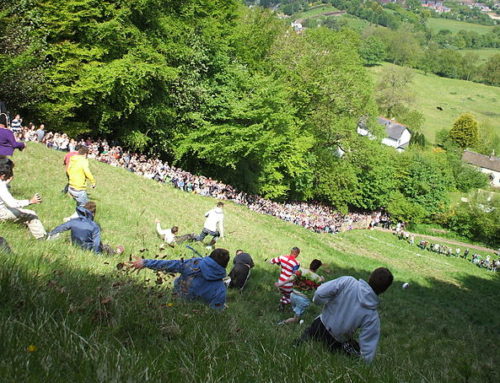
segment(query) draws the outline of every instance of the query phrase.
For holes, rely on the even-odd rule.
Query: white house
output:
[[[489,175],[491,181],[491,185],[495,187],[500,187],[500,158],[492,155],[488,156],[477,153],[471,151],[465,150],[462,156],[462,161],[463,161],[480,169],[481,172]]]
[[[404,151],[408,146],[410,142],[411,138],[411,133],[407,127],[395,121],[381,117],[380,116],[377,120],[379,124],[384,125],[386,132],[386,137],[382,141],[383,144],[396,148],[400,152]]]

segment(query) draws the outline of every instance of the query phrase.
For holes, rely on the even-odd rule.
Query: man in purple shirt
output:
[[[15,148],[22,150],[25,148],[25,144],[21,142],[17,142],[12,131],[5,126],[4,124],[0,124],[0,155],[7,156],[12,156]]]

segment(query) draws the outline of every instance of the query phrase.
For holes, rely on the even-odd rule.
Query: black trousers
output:
[[[360,356],[360,350],[358,342],[354,340],[351,340],[344,343],[338,342],[329,332],[323,324],[319,316],[312,322],[311,326],[307,328],[299,339],[299,343],[312,339],[322,342],[331,352],[336,352],[340,351],[353,356]]]

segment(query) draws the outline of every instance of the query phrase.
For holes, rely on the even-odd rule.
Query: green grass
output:
[[[301,12],[298,13],[293,15],[293,18],[298,19],[305,19],[319,16],[326,12],[331,12],[338,11],[338,9],[330,5],[323,5],[325,6],[315,7],[307,11]]]
[[[420,71],[414,70],[415,77],[411,86],[416,101],[412,104],[412,108],[422,112],[425,118],[423,133],[430,142],[435,142],[435,133],[444,128],[449,130],[460,114],[469,112],[476,116],[479,123],[487,123],[493,126],[500,126],[500,88],[462,80],[444,78],[431,74],[426,75]],[[386,64],[368,69],[374,74],[375,82],[383,67],[393,64]],[[438,110],[437,106],[442,107],[442,111]]]
[[[457,51],[463,55],[467,53],[472,53],[478,55],[479,57],[480,62],[484,62],[491,58],[492,57],[497,54],[500,54],[500,49],[489,48],[486,48],[482,49],[465,49]]]
[[[97,205],[97,220],[103,229],[105,243],[125,245],[126,253],[114,258],[96,256],[73,247],[63,239],[44,243],[33,240],[25,228],[9,223],[1,224],[1,234],[10,241],[15,256],[0,255],[0,382],[373,382],[494,382],[500,379],[497,366],[500,314],[497,302],[500,278],[463,260],[420,251],[389,234],[372,231],[354,231],[335,236],[317,234],[268,216],[260,215],[232,203],[226,204],[226,239],[219,244],[232,252],[241,247],[251,253],[257,264],[244,294],[230,292],[227,311],[217,314],[200,304],[176,301],[171,297],[170,283],[157,285],[154,273],[147,270],[131,275],[117,270],[115,264],[128,260],[130,254],[152,257],[165,253],[169,259],[191,255],[180,248],[161,251],[154,230],[154,218],[159,217],[165,225],[179,224],[181,232],[197,232],[203,224],[203,213],[214,205],[215,200],[188,194],[137,176],[126,171],[91,161],[91,167],[97,180],[97,187],[91,194]],[[276,327],[275,323],[289,315],[277,312],[279,295],[272,286],[278,275],[277,268],[265,263],[263,259],[286,253],[293,245],[302,248],[300,259],[304,265],[317,257],[327,264],[319,271],[329,279],[344,275],[366,278],[371,269],[381,266],[391,267],[396,282],[381,298],[382,333],[376,361],[370,367],[340,355],[331,354],[314,342],[296,349],[289,346],[305,326]],[[30,144],[24,152],[15,154],[16,172],[11,191],[20,199],[39,191],[45,201],[34,208],[49,230],[73,211],[74,202],[59,192],[65,183],[62,161],[63,153],[48,150],[37,144]],[[309,324],[319,312],[319,307],[312,307],[304,319]],[[408,290],[400,289],[403,281],[412,284]],[[31,344],[37,348],[33,353],[26,350]]]
[[[436,33],[442,30],[449,30],[453,33],[457,33],[461,30],[472,31],[476,32],[480,34],[485,34],[493,30],[493,26],[490,26],[459,21],[441,18],[429,18],[427,22],[428,27],[434,32]]]

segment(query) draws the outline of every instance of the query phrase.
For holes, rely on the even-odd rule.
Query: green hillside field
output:
[[[472,31],[476,32],[480,34],[484,34],[493,30],[493,26],[483,25],[454,20],[442,18],[428,18],[427,25],[433,32],[437,33],[441,30],[449,30],[453,33],[457,33],[461,30]]]
[[[486,48],[482,49],[465,49],[457,51],[463,55],[470,53],[477,54],[479,57],[481,62],[485,62],[486,61],[492,57],[497,54],[500,54],[500,49],[489,48]]]
[[[500,126],[500,87],[489,86],[469,81],[445,78],[430,74],[425,75],[422,71],[413,70],[415,75],[411,87],[414,93],[415,99],[412,108],[422,112],[425,117],[423,132],[429,141],[434,142],[436,132],[444,128],[449,130],[460,114],[468,112],[472,113],[480,123],[487,123],[493,126]],[[382,66],[374,67],[369,69],[374,76],[374,80],[377,81],[377,75],[381,73],[382,68],[391,64],[383,64]],[[441,107],[442,111],[436,108]]]
[[[216,203],[214,199],[189,194],[110,166],[91,161],[91,168],[97,180],[97,187],[91,194],[97,205],[97,220],[103,228],[103,242],[125,245],[126,251],[122,256],[102,257],[72,247],[65,238],[47,242],[33,240],[26,229],[11,223],[1,224],[1,235],[8,239],[16,255],[0,254],[0,382],[446,382],[494,382],[500,380],[498,367],[500,310],[498,305],[499,275],[476,267],[463,259],[446,257],[426,252],[396,239],[392,234],[362,230],[336,235],[317,234],[268,216],[257,214],[230,202],[225,207],[227,238],[219,243],[233,254],[239,247],[251,253],[257,265],[243,294],[230,291],[227,310],[219,314],[198,303],[186,303],[171,298],[171,275],[163,276],[168,283],[157,284],[155,273],[147,270],[132,274],[117,270],[117,263],[128,261],[130,255],[173,258],[193,255],[183,248],[160,250],[161,241],[155,236],[154,219],[159,218],[165,226],[179,224],[181,233],[200,231],[203,223],[203,214]],[[366,279],[371,270],[380,266],[389,267],[395,276],[395,283],[381,298],[380,310],[382,330],[377,357],[371,366],[341,355],[330,354],[321,345],[312,343],[293,348],[292,343],[306,326],[277,326],[276,322],[292,314],[277,312],[279,296],[273,285],[279,275],[277,267],[264,263],[264,259],[287,253],[293,245],[303,249],[299,260],[306,265],[315,257],[327,264],[319,270],[327,279],[348,275]],[[24,152],[15,154],[16,172],[11,189],[14,196],[25,199],[38,191],[45,202],[34,207],[49,230],[74,211],[74,202],[60,192],[66,181],[62,164],[63,154],[33,143]],[[307,325],[321,310],[312,306],[304,318]],[[401,289],[402,282],[410,282],[410,289]],[[194,244],[199,251],[206,252],[203,246]]]

